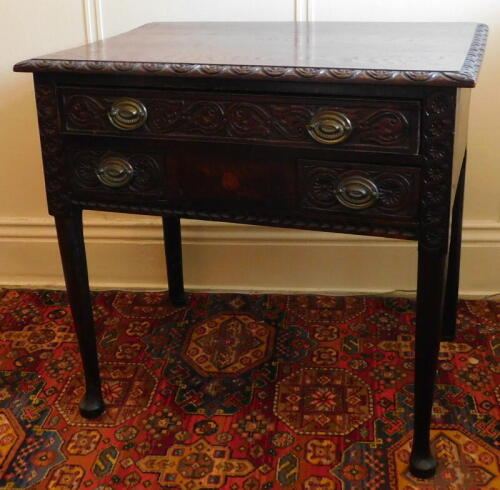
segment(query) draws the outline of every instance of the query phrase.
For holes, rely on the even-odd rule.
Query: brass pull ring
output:
[[[118,157],[106,157],[100,161],[96,169],[96,174],[100,182],[107,187],[116,188],[122,187],[128,184],[132,179],[134,172],[132,165],[125,159]]]
[[[375,183],[367,178],[359,176],[344,177],[338,184],[335,193],[338,200],[342,205],[352,209],[363,209],[371,207],[376,202],[379,197],[379,192]]]
[[[313,116],[307,129],[312,138],[323,144],[337,144],[347,139],[352,134],[352,124],[348,117],[339,112],[331,110],[322,110]]]
[[[108,112],[108,117],[111,123],[118,129],[126,131],[137,129],[143,126],[147,119],[147,110],[143,103],[133,98],[116,99]]]

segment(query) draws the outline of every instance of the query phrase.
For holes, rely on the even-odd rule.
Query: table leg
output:
[[[410,462],[410,470],[413,475],[422,478],[429,478],[435,474],[436,466],[436,461],[430,450],[430,430],[433,396],[438,357],[443,316],[443,306],[446,258],[446,250],[424,248],[419,243],[418,272],[416,332],[415,351],[415,376],[414,429],[413,444]]]
[[[448,269],[446,291],[444,307],[444,316],[442,340],[453,341],[456,335],[456,322],[459,284],[460,264],[462,229],[463,206],[465,177],[466,157],[464,157],[453,206],[452,215],[451,236],[448,263]]]
[[[173,216],[163,216],[163,226],[165,250],[167,269],[169,295],[171,303],[175,306],[184,306],[186,302],[184,287],[182,259],[182,248],[181,235],[180,218]]]
[[[95,331],[90,294],[89,289],[81,210],[76,210],[68,214],[55,216],[55,220],[60,251],[68,296],[79,345],[83,365],[86,387],[86,391],[79,405],[82,416],[88,418],[95,418],[102,414],[105,408],[102,395],[97,353]]]

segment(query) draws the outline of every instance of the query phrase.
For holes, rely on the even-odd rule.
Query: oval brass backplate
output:
[[[122,158],[110,156],[105,158],[100,161],[96,169],[96,174],[100,182],[107,187],[116,188],[122,187],[128,184],[132,179],[134,171],[132,165],[126,160]]]
[[[371,207],[377,200],[379,196],[378,188],[374,182],[362,176],[350,176],[344,178],[339,182],[335,192],[337,198],[342,205],[352,209],[363,209]]]
[[[137,129],[143,126],[147,119],[147,109],[143,103],[133,98],[124,98],[115,100],[108,112],[108,117],[111,123],[118,129],[126,131]]]
[[[339,112],[331,110],[322,110],[313,116],[307,129],[312,138],[323,144],[337,144],[347,139],[351,134],[353,129],[351,122],[347,116]]]

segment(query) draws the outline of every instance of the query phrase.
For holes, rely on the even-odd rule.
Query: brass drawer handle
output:
[[[137,129],[143,126],[147,119],[147,110],[143,103],[133,98],[116,99],[108,112],[108,117],[111,123],[118,129],[126,131]]]
[[[100,182],[107,187],[116,188],[122,187],[128,184],[131,180],[133,178],[134,170],[131,164],[125,159],[118,157],[106,157],[100,161],[96,169],[96,174]]]
[[[322,110],[314,115],[311,120],[309,125],[307,126],[307,130],[311,137],[320,143],[325,144],[337,144],[347,139],[352,134],[352,124],[348,117],[339,112],[331,110]]]
[[[369,179],[359,176],[350,176],[342,179],[338,184],[335,193],[338,200],[342,205],[352,209],[363,209],[371,207],[376,202],[379,197],[379,192],[375,183]]]

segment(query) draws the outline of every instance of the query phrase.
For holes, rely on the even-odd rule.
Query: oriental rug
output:
[[[330,490],[499,489],[498,449],[499,353],[500,302],[467,300],[459,304],[457,341],[442,343],[436,399],[433,411],[432,445],[439,461],[438,475],[430,481],[416,480],[407,470],[412,434],[414,303],[404,298],[218,294],[191,294],[186,308],[171,307],[165,293],[101,292],[92,294],[107,411],[94,421],[81,418],[77,404],[83,392],[81,365],[66,294],[56,291],[0,290],[0,489],[125,489]]]

